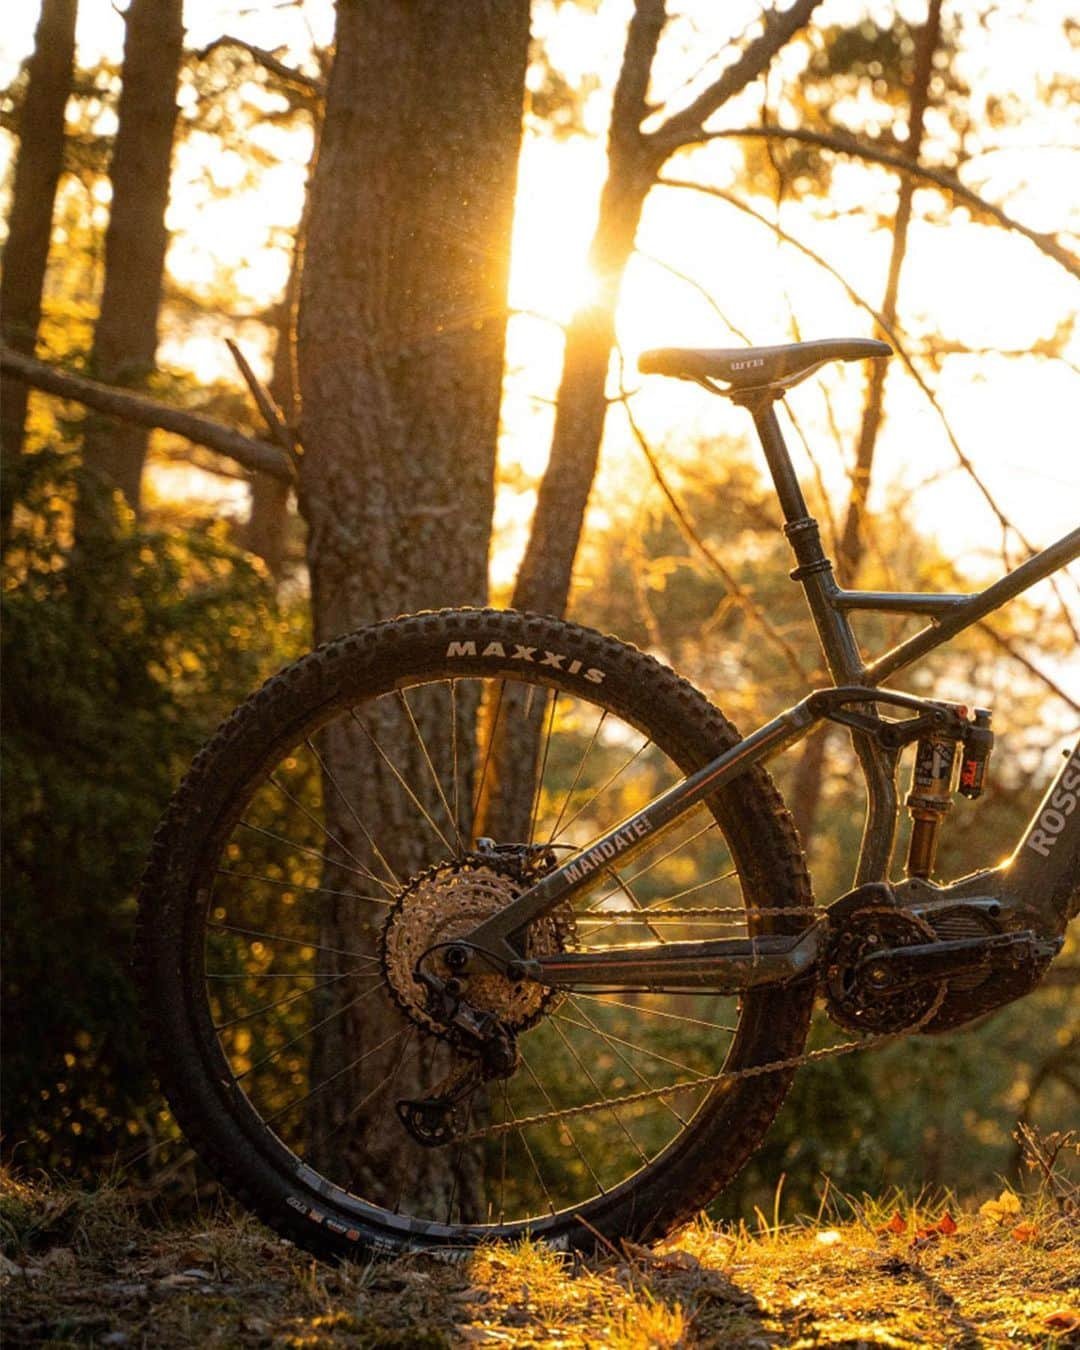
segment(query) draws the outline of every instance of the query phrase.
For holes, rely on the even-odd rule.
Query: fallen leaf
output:
[[[1022,1203],[1013,1191],[1003,1190],[996,1200],[987,1201],[980,1208],[980,1214],[989,1221],[1001,1224],[1006,1223],[1011,1217],[1020,1213]]]
[[[1048,1315],[1044,1320],[1044,1324],[1053,1330],[1069,1332],[1080,1329],[1080,1309],[1072,1308],[1067,1308]]]
[[[899,1214],[899,1212],[895,1212],[887,1223],[881,1226],[876,1230],[880,1233],[886,1233],[901,1234],[906,1231],[906,1224]]]
[[[701,1262],[691,1253],[678,1249],[662,1253],[625,1239],[622,1244],[624,1253],[630,1260],[663,1270],[684,1271],[700,1269]]]
[[[1025,1222],[1020,1224],[1012,1230],[1011,1235],[1014,1240],[1021,1242],[1029,1242],[1035,1240],[1038,1235],[1038,1228],[1032,1223]]]
[[[947,1210],[937,1225],[938,1231],[944,1235],[952,1235],[957,1231],[958,1225]]]

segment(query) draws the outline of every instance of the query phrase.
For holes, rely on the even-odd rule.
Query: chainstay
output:
[[[783,1059],[740,1069],[722,1071],[690,1081],[648,1089],[601,1102],[597,1101],[495,1124],[464,1136],[461,1142],[473,1142],[521,1129],[628,1106],[723,1083],[797,1069],[808,1064],[864,1050],[876,1049],[915,1034],[936,1015],[945,996],[946,987],[943,983],[930,1007],[917,1022],[902,1030],[821,1048]]]

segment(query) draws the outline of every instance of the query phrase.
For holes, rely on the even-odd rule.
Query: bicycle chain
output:
[[[757,907],[731,906],[727,907],[688,907],[684,909],[590,910],[574,915],[577,923],[603,920],[612,925],[618,922],[642,923],[661,918],[674,922],[689,917],[710,917],[718,915],[739,915],[745,920],[767,917],[795,917],[808,916],[819,919],[829,912],[822,906],[782,907]]]
[[[805,1052],[797,1056],[740,1069],[724,1071],[690,1081],[644,1090],[614,1099],[591,1103],[502,1122],[464,1136],[462,1142],[472,1142],[518,1129],[631,1105],[698,1088],[714,1086],[724,1082],[746,1079],[771,1073],[797,1069],[811,1063],[863,1050],[874,1049],[915,1034],[936,1015],[947,992],[944,982],[931,1006],[916,1023],[902,1030]]]

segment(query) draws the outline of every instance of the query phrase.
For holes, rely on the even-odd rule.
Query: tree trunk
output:
[[[615,314],[624,270],[632,252],[643,205],[655,173],[655,161],[638,129],[648,110],[646,95],[652,62],[665,17],[665,0],[639,0],[630,22],[623,62],[615,92],[608,141],[608,172],[588,261],[596,282],[596,299],[574,315],[568,328],[548,467],[542,479],[526,549],[517,576],[511,602],[514,609],[561,616],[565,613],[576,554],[596,468],[607,409],[606,381],[615,333]],[[506,694],[479,808],[480,831],[502,842],[524,842],[527,836],[545,701],[529,699],[525,688],[509,688]]]
[[[847,509],[838,544],[837,571],[841,586],[854,587],[866,546],[866,510],[877,440],[881,428],[887,363],[875,360],[871,365]],[[793,778],[792,799],[796,822],[809,848],[811,844],[828,762],[829,727],[825,727],[806,741]],[[929,0],[926,22],[917,36],[917,53],[910,98],[909,133],[905,151],[912,163],[919,161],[934,55],[940,36],[941,0]],[[895,326],[902,268],[905,258],[915,184],[913,177],[903,176],[900,181],[888,275],[881,310],[884,337]]]
[[[177,115],[176,94],[183,39],[181,0],[133,0],[125,14],[126,34],[117,130],[110,170],[112,200],[105,242],[104,288],[90,359],[96,377],[113,384],[139,384],[154,370],[158,337],[157,329],[167,237],[165,215],[168,202],[174,127]],[[140,428],[92,417],[87,423],[84,439],[84,463],[108,489],[119,489],[130,506],[138,512],[148,433]],[[95,513],[92,502],[83,506],[83,521]]]
[[[0,330],[5,344],[28,355],[34,351],[39,322],[55,197],[63,162],[64,116],[72,81],[77,0],[43,0],[28,72],[28,84],[19,124],[19,141],[0,294]],[[0,518],[5,543],[14,503],[15,471],[22,451],[29,386],[5,376],[0,387]]]
[[[575,315],[568,329],[549,463],[542,480],[529,538],[513,592],[512,607],[560,616],[565,612],[574,560],[599,452],[607,406],[605,385],[615,329],[615,313],[624,270],[631,254],[642,208],[657,169],[656,158],[638,128],[650,109],[646,99],[651,66],[665,19],[665,0],[638,0],[630,23],[622,66],[615,92],[608,141],[608,172],[590,252],[590,267],[597,281],[596,301]]]
[[[528,0],[478,0],[466,7],[441,0],[344,0],[338,5],[336,50],[312,192],[301,291],[298,358],[302,399],[300,507],[310,527],[308,553],[316,642],[400,612],[447,604],[484,603],[504,351],[509,250],[529,35]],[[360,1173],[367,1197],[378,1200],[401,1166],[402,1132],[395,1119],[358,1117],[348,1132],[335,1128],[364,1090],[347,1070],[335,1090],[313,1097],[308,1124],[309,1155],[332,1175]],[[358,725],[325,738],[327,767],[349,798],[371,804],[366,823],[405,877],[427,862],[421,842],[395,819],[393,783]],[[322,1078],[386,1036],[387,1021],[344,1006],[353,995],[343,980],[337,1015],[315,1037],[311,1073]],[[470,1158],[451,1166],[439,1150],[422,1150],[417,1179],[433,1203],[456,1187],[463,1213],[468,1207]],[[400,772],[415,785],[425,783],[425,766],[392,708],[366,718],[365,726],[393,749]],[[329,785],[323,787],[329,828],[358,857],[378,867],[370,845]],[[437,761],[449,733],[443,706],[413,695],[413,711]],[[351,948],[358,934],[345,915],[326,912],[320,941],[328,947]],[[416,1061],[396,1079],[395,1096],[432,1086],[431,1065]],[[475,721],[475,708],[463,712],[457,732],[464,742]]]
[[[845,586],[853,585],[866,546],[865,517],[875,450],[882,419],[887,362],[875,361],[871,366],[847,511],[838,547],[837,571],[840,583]],[[934,55],[939,42],[942,0],[929,0],[926,22],[917,35],[917,49],[909,109],[909,131],[904,154],[913,163],[917,163],[921,149]],[[912,177],[903,176],[900,181],[888,275],[881,310],[884,337],[896,322],[901,274],[906,253],[913,199],[916,183]]]

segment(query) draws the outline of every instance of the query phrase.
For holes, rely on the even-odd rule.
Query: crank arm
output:
[[[871,952],[856,966],[856,978],[882,993],[889,993],[927,981],[944,980],[972,971],[998,969],[1048,960],[1059,951],[1064,939],[1039,937],[1030,930],[985,937],[949,940]]]
[[[692,988],[734,995],[761,986],[786,984],[816,969],[827,929],[823,920],[796,935],[769,935],[748,939],[723,939],[694,942],[676,942],[662,945],[614,947],[603,951],[568,952],[517,962],[514,973],[549,987],[585,991],[596,988],[659,991]]]

